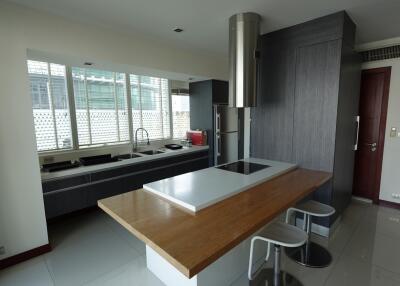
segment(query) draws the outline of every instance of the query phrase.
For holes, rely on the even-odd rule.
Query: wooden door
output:
[[[360,118],[358,148],[356,154],[354,174],[353,194],[362,197],[373,200],[376,204],[379,199],[379,192],[385,131],[388,97],[391,67],[364,70],[362,71],[359,112]]]

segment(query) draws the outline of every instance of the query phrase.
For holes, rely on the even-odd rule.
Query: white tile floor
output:
[[[11,286],[83,285],[154,286],[163,285],[154,275],[147,270],[145,262],[145,245],[129,233],[101,211],[95,211],[76,217],[71,218],[49,226],[50,240],[54,250],[47,254],[4,270],[0,271],[0,286]],[[397,244],[400,240],[400,211],[357,202],[353,202],[342,216],[341,224],[329,240],[315,236],[313,238],[330,249],[334,258],[332,265],[323,269],[314,269],[301,267],[283,256],[282,263],[283,268],[296,276],[306,286],[400,286],[400,248]],[[248,286],[246,275],[242,275],[232,286]]]

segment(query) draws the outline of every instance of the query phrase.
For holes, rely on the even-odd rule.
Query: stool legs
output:
[[[280,284],[281,272],[281,251],[280,246],[274,245],[274,284],[272,285],[277,286]]]
[[[312,219],[310,215],[304,213],[304,220],[303,229],[307,232],[308,236],[308,240],[303,246],[295,248],[287,248],[285,249],[287,256],[294,260],[296,262],[307,267],[319,268],[328,267],[332,260],[332,257],[328,250],[318,244],[311,241],[311,233]]]
[[[250,281],[250,286],[303,286],[303,284],[293,276],[286,272],[281,270],[281,246],[277,245],[274,245],[274,263],[273,268],[264,269],[263,268],[255,278],[255,279]]]

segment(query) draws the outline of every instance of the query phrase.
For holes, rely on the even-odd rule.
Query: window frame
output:
[[[127,109],[128,113],[128,121],[129,139],[126,141],[109,142],[90,145],[79,145],[78,131],[76,113],[76,107],[72,72],[73,66],[64,64],[60,64],[65,66],[65,81],[68,107],[72,142],[72,147],[67,149],[56,149],[37,151],[39,155],[51,155],[72,153],[84,150],[92,150],[104,148],[109,148],[115,146],[121,147],[125,145],[128,146],[134,144],[135,142],[133,126],[132,107],[131,87],[130,76],[132,73],[107,70],[113,72],[115,78],[115,73],[123,73],[125,76],[125,101],[128,107]],[[172,107],[172,101],[171,80],[164,78],[168,82],[168,94],[167,92],[168,99],[169,135],[161,139],[150,139],[151,142],[163,141],[165,140],[178,139],[180,138],[173,138],[173,129],[174,125]],[[48,63],[47,64],[49,68],[51,64],[59,64],[55,62],[33,59],[29,59],[26,61],[39,61]],[[139,90],[141,84],[139,80]],[[139,78],[144,75],[138,75]],[[117,127],[119,130],[119,126],[117,123]],[[163,78],[157,77],[161,80]],[[161,82],[160,84],[160,90],[161,88]]]
[[[41,154],[70,152],[75,149],[75,145],[71,141],[71,146],[63,148],[59,146],[58,130],[57,123],[56,110],[55,103],[53,95],[53,84],[52,65],[58,65],[64,67],[64,73],[65,83],[64,81],[65,89],[65,95],[67,98],[66,105],[66,109],[68,112],[71,138],[73,137],[72,130],[72,126],[70,109],[69,102],[69,95],[67,83],[67,66],[62,64],[55,63],[50,61],[46,61],[31,59],[28,58],[26,62],[27,62],[27,66],[29,85],[31,85],[29,70],[29,62],[37,62],[41,63],[46,64],[47,75],[45,75],[47,79],[47,88],[48,108],[51,113],[52,117],[52,128],[54,132],[54,137],[56,148],[42,150],[38,150],[37,141],[36,142],[36,146],[37,152]],[[41,107],[37,108],[34,107],[34,101],[31,94],[32,105],[32,114],[34,118],[34,109],[42,109]],[[40,86],[39,87],[39,98],[41,97]],[[36,137],[36,128],[34,125],[35,133],[35,139]],[[32,92],[30,89],[30,93]]]

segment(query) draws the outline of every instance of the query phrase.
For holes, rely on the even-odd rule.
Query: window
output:
[[[127,106],[126,99],[125,74],[91,69],[77,68],[72,68],[72,75],[74,92],[78,141],[79,146],[87,146],[110,143],[126,142],[130,140],[129,135],[129,127]]]
[[[137,128],[145,128],[149,134],[149,138],[153,140],[169,138],[171,137],[170,126],[170,111],[169,93],[168,80],[154,77],[131,75],[130,76],[132,115],[132,123],[134,133]],[[138,132],[138,136],[139,140],[146,140],[144,132]]]
[[[46,151],[64,149],[72,149],[72,144],[71,127],[66,84],[66,77],[65,66],[56,64],[36,61],[28,61],[28,74],[30,82],[30,86],[32,101],[35,130],[38,151]]]
[[[173,131],[173,138],[186,138],[186,131],[190,130],[190,114],[189,95],[176,94],[172,94],[171,99],[172,97],[172,109]]]
[[[53,151],[84,148],[109,144],[128,143],[134,140],[133,135],[138,128],[143,128],[148,131],[150,140],[159,140],[171,138],[183,138],[189,128],[189,95],[170,95],[169,81],[163,78],[144,76],[86,68],[72,67],[46,62],[27,60],[34,120],[38,151]],[[145,132],[141,131],[138,135],[138,140],[146,140]]]

